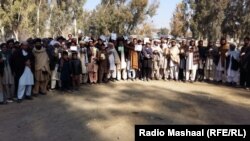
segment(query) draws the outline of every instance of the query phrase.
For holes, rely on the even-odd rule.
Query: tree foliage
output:
[[[229,36],[235,38],[239,38],[244,36],[249,35],[249,30],[250,26],[249,22],[250,14],[250,0],[236,0],[238,1],[230,0],[184,0],[179,4],[178,4],[175,12],[173,15],[171,27],[172,34],[176,36],[182,36],[181,29],[183,26],[181,25],[188,25],[188,28],[192,33],[193,38],[199,39],[204,38],[211,40],[215,40],[222,36]],[[185,5],[184,11],[180,10],[181,5]],[[187,19],[183,20],[182,15],[187,15]],[[188,22],[188,24],[185,23]]]
[[[130,34],[149,17],[153,17],[156,13],[156,11],[159,5],[159,1],[154,1],[153,3],[149,3],[149,0],[102,0],[101,4],[97,6],[97,7],[89,16],[89,28],[88,28],[91,33],[95,33],[95,35],[105,34],[109,34],[112,32],[114,32],[121,35],[126,34]]]
[[[173,15],[172,20],[170,24],[171,28],[171,34],[175,37],[185,37],[186,33],[188,29],[188,24],[187,19],[188,17],[186,13],[187,6],[184,2],[180,2],[182,3],[177,4],[176,9]]]
[[[71,33],[76,35],[79,29],[83,31],[87,34],[92,33],[96,35],[105,34],[110,34],[111,32],[115,32],[119,34],[129,34],[133,32],[140,25],[142,25],[147,18],[154,16],[159,5],[159,1],[154,1],[150,4],[149,0],[102,0],[100,4],[92,11],[86,11],[83,7],[86,1],[87,0],[1,0],[0,11],[0,30],[1,32],[0,37],[3,39],[13,37],[17,39],[32,37],[45,37],[49,36],[54,37],[60,35],[65,35]]]

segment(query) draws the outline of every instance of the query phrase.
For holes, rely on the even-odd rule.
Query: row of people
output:
[[[154,79],[172,80],[188,82],[193,82],[197,80],[202,81],[215,81],[220,83],[225,82],[231,85],[238,85],[248,88],[250,87],[250,39],[246,36],[243,48],[237,48],[236,44],[230,43],[223,37],[220,41],[220,46],[218,47],[212,42],[208,43],[207,48],[203,44],[203,40],[199,41],[197,46],[194,40],[189,41],[183,40],[180,44],[173,40],[165,39],[148,41],[138,40],[135,38],[128,42],[121,37],[116,40],[110,40],[109,44],[99,39],[96,41],[93,39],[87,40],[79,39],[79,46],[76,41],[77,40],[60,37],[56,39],[28,39],[27,41],[20,43],[10,40],[6,43],[1,44],[0,63],[0,102],[11,102],[16,98],[19,103],[23,98],[32,99],[31,95],[36,96],[40,94],[46,95],[48,89],[60,88],[64,91],[79,90],[80,84],[90,84],[105,83],[109,81],[132,79],[130,80],[140,79],[146,81]]]

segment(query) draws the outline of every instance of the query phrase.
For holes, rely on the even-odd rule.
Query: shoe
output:
[[[15,102],[11,99],[8,99],[7,102],[8,103],[12,103]]]
[[[5,101],[6,102],[0,102],[0,105],[5,105],[9,104]]]
[[[44,95],[48,95],[46,93],[42,93],[42,92],[39,94]]]
[[[26,99],[28,100],[32,100],[34,99],[30,96],[26,96]]]
[[[32,96],[34,97],[38,97],[38,94],[33,93]]]
[[[17,103],[21,103],[22,101],[22,99],[18,99],[17,102]]]

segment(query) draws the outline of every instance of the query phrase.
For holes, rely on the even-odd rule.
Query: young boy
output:
[[[72,75],[71,70],[70,63],[68,55],[68,52],[64,51],[60,60],[59,61],[59,65],[58,69],[59,67],[58,71],[61,73],[60,78],[62,87],[61,88],[62,91],[68,91],[70,90],[70,86],[71,76]]]
[[[71,75],[72,79],[73,89],[78,91],[80,86],[80,76],[82,72],[82,65],[80,59],[78,58],[78,54],[77,52],[73,52],[72,55],[72,60],[70,61],[72,76]]]

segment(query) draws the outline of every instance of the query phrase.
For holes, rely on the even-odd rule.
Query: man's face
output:
[[[94,46],[93,42],[90,42],[89,44],[92,48]]]
[[[72,39],[72,35],[70,33],[68,36],[69,39]]]
[[[154,43],[155,46],[158,46],[158,42],[156,40]]]
[[[14,43],[10,42],[8,45],[9,48],[13,48],[14,47]]]
[[[36,42],[35,45],[36,49],[39,49],[40,50],[42,46],[40,42]]]
[[[137,39],[134,39],[133,42],[135,44],[137,44]]]
[[[182,41],[182,44],[185,45],[187,44],[186,41]]]
[[[2,51],[5,52],[7,51],[7,46],[5,44],[2,48]]]
[[[213,46],[213,42],[209,42],[208,46]]]
[[[63,57],[65,60],[68,59],[68,55],[63,55]]]
[[[105,50],[105,45],[102,45],[101,48],[103,50]]]
[[[77,54],[73,54],[73,59],[77,59]]]
[[[150,44],[148,43],[147,42],[146,47],[150,47]]]
[[[221,40],[221,45],[225,45],[226,44],[226,40]]]
[[[230,45],[230,50],[233,51],[234,51],[236,47],[234,45]]]
[[[22,45],[22,49],[25,50],[29,49],[28,48],[28,45]]]
[[[199,46],[203,46],[203,42],[201,40],[199,43]]]
[[[175,46],[176,44],[177,43],[173,41],[171,44],[173,45],[171,46]]]
[[[244,42],[245,45],[248,45],[249,44],[249,40],[247,39],[245,39]]]

